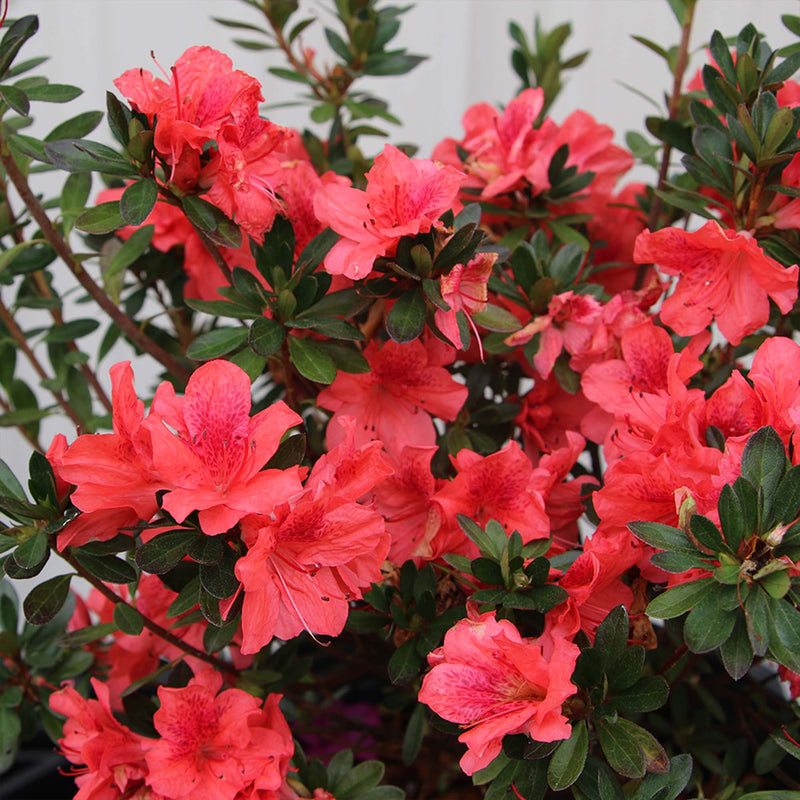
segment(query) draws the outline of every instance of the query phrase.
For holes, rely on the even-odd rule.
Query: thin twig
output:
[[[43,235],[90,296],[135,345],[161,363],[170,374],[182,381],[188,381],[191,371],[184,367],[178,360],[145,334],[138,324],[119,309],[101,288],[75,259],[69,246],[61,234],[53,224],[36,196],[31,191],[26,178],[0,139],[0,161],[30,213],[39,226]]]
[[[118,595],[104,583],[85,569],[72,554],[68,548],[58,553],[76,572],[115,605],[122,604],[137,611],[142,618],[144,627],[166,642],[180,649],[184,652],[207,663],[216,669],[238,676],[238,670],[230,664],[182,640],[141,613],[141,611]],[[55,545],[53,541],[53,549],[56,550]]]
[[[668,103],[668,119],[674,121],[678,115],[684,75],[689,61],[689,51],[691,31],[694,15],[696,0],[690,0],[686,5],[685,17],[682,26],[681,39],[674,72],[673,90]],[[668,174],[672,148],[670,144],[664,142],[657,186],[657,191],[662,190]],[[663,204],[661,197],[655,194],[648,217],[647,226],[651,232],[656,229]],[[643,284],[647,271],[648,264],[639,264],[634,288],[639,289]]]

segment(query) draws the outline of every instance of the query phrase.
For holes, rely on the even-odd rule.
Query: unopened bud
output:
[[[764,537],[765,542],[771,547],[774,548],[778,546],[782,543],[785,534],[790,526],[787,524],[779,524],[772,530],[767,533]]]
[[[679,527],[685,531],[689,531],[689,525],[691,517],[696,513],[697,509],[696,503],[690,491],[687,487],[682,487],[674,491],[674,496],[675,506],[679,519]]]

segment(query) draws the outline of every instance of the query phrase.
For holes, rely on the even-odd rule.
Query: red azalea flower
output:
[[[300,423],[302,419],[282,402],[276,403],[254,416],[250,417],[251,399],[249,378],[241,368],[227,361],[213,361],[205,364],[193,373],[187,385],[184,397],[177,397],[171,384],[164,382],[157,388],[148,422],[153,444],[153,466],[162,479],[162,486],[169,489],[163,500],[163,507],[180,523],[193,511],[199,511],[200,526],[208,535],[226,532],[248,513],[268,513],[272,507],[301,491],[299,468],[261,470],[274,453],[287,429]]]
[[[546,650],[537,639],[524,638],[509,620],[496,620],[494,611],[477,616],[473,612],[468,619],[461,620],[446,633],[443,646],[428,655],[432,670],[425,676],[418,699],[443,718],[469,729],[458,738],[469,747],[459,764],[468,776],[487,766],[501,751],[503,737],[508,734],[524,733],[537,741],[549,742],[569,738],[572,729],[561,712],[563,702],[577,691],[570,680],[580,651],[578,647],[562,638],[554,638]]]
[[[329,273],[336,275],[342,274],[352,279],[362,279],[370,275],[375,258],[394,254],[400,238],[429,232],[443,212],[453,207],[464,176],[459,170],[424,159],[411,159],[396,148],[387,144],[366,175],[367,187],[365,191],[333,184],[323,185],[314,198],[314,211],[323,225],[328,225],[343,237],[325,257],[324,266]]]
[[[693,335],[703,330],[715,319],[722,334],[734,345],[767,323],[769,316],[768,296],[772,298],[784,314],[790,311],[797,297],[798,265],[786,268],[765,254],[750,233],[723,229],[716,221],[710,221],[697,231],[689,232],[675,228],[665,228],[652,233],[646,230],[636,240],[634,259],[637,263],[656,263],[665,273],[680,276],[674,291],[664,302],[660,314],[662,321],[680,335]]]

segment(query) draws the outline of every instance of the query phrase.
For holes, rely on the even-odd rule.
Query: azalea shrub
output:
[[[0,50],[0,425],[17,427],[31,449],[27,476],[0,461],[0,770],[18,774],[17,752],[36,736],[48,735],[74,778],[77,800],[500,800],[572,797],[576,800],[791,800],[800,794],[800,361],[798,294],[800,208],[800,16],[783,16],[788,40],[775,50],[754,27],[710,32],[701,67],[687,65],[695,0],[674,0],[676,46],[641,41],[665,61],[673,77],[663,111],[626,136],[579,109],[558,120],[549,114],[564,75],[587,56],[563,54],[570,28],[510,27],[517,94],[466,108],[461,127],[427,154],[390,143],[391,106],[361,87],[365,75],[405,75],[423,59],[393,44],[405,10],[376,0],[338,0],[330,5],[324,55],[303,46],[303,29],[320,24],[293,0],[249,0],[221,23],[245,36],[244,46],[272,51],[271,73],[301,90],[313,124],[301,132],[264,117],[260,82],[210,46],[191,47],[169,68],[133,66],[114,80],[105,111],[69,116],[41,140],[25,133],[39,102],[68,102],[80,89],[48,81],[24,49],[39,27],[35,16],[5,21]],[[42,421],[60,415],[66,432],[45,439]],[[43,171],[62,187],[53,197],[37,187]],[[651,180],[629,182],[635,163]]]

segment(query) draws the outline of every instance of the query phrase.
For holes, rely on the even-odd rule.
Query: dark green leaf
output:
[[[84,92],[79,88],[74,86],[63,84],[44,83],[39,85],[29,86],[26,90],[29,100],[60,103],[68,102],[82,94]]]
[[[783,477],[772,498],[770,519],[766,524],[779,523],[787,524],[796,519],[800,510],[800,464],[790,468]]]
[[[47,536],[43,531],[39,531],[17,547],[13,554],[14,561],[23,569],[31,569],[42,563],[47,557],[49,548]]]
[[[249,330],[245,327],[231,328],[227,327],[213,330],[203,334],[193,341],[187,350],[186,354],[188,358],[199,361],[203,361],[218,358],[241,346],[247,339]]]
[[[699,599],[685,621],[683,634],[685,642],[691,651],[695,653],[704,653],[715,649],[725,641],[731,633],[738,615],[721,607],[718,591],[710,591]]]
[[[138,576],[134,567],[126,561],[114,555],[93,555],[76,550],[75,557],[79,562],[89,573],[105,582],[116,584],[122,584],[134,582]]]
[[[645,773],[645,756],[636,738],[627,727],[616,723],[608,723],[598,719],[596,729],[599,742],[610,766],[617,772],[629,778],[642,778]]]
[[[749,532],[745,530],[744,514],[740,500],[730,485],[726,484],[721,491],[718,503],[718,510],[721,524],[725,539],[732,550],[736,552],[744,537]]]
[[[401,75],[411,71],[426,58],[425,56],[409,55],[402,52],[390,52],[370,55],[364,64],[363,69],[364,74],[378,76]]]
[[[337,368],[331,356],[312,339],[303,339],[296,336],[290,336],[288,340],[290,357],[293,365],[301,375],[317,383],[331,384],[336,376]]]
[[[407,291],[397,299],[388,315],[386,322],[386,329],[392,339],[399,343],[406,343],[418,338],[424,330],[425,318],[425,297],[421,286]]]
[[[120,201],[111,201],[96,206],[81,213],[75,221],[75,227],[85,232],[95,234],[107,234],[124,227],[125,223],[120,212]]]
[[[7,30],[0,45],[0,78],[5,75],[23,44],[38,31],[38,18],[34,15],[28,15],[15,21]]]
[[[425,709],[423,705],[417,704],[408,721],[402,742],[401,757],[404,764],[408,766],[414,762],[420,750],[424,735],[425,729]]]
[[[659,595],[649,603],[646,612],[650,617],[669,619],[680,616],[694,607],[701,599],[705,597],[718,585],[714,579],[709,577],[676,586]]]
[[[283,326],[274,320],[264,317],[256,318],[248,331],[248,345],[258,355],[268,357],[277,351],[285,340],[286,332]]]
[[[93,171],[125,178],[137,178],[137,173],[131,162],[106,145],[83,139],[63,139],[58,141],[44,142],[44,152],[52,163],[59,168],[69,172],[78,172]]]
[[[393,684],[404,684],[409,682],[418,674],[421,664],[421,658],[417,651],[417,644],[416,639],[412,638],[403,643],[393,654],[390,659],[388,665],[389,676]]]
[[[610,611],[602,623],[598,626],[594,646],[600,653],[603,660],[604,668],[618,658],[625,649],[628,641],[629,623],[628,615],[624,606],[620,605]]]
[[[696,557],[698,553],[696,548],[690,541],[682,530],[661,523],[636,521],[628,524],[628,528],[635,536],[658,549]]]
[[[133,636],[137,636],[143,632],[143,619],[138,610],[123,602],[114,605],[113,617],[116,627],[123,633]]]
[[[98,328],[100,323],[96,320],[87,318],[53,326],[42,340],[53,343],[58,342],[64,343],[74,341],[84,336],[91,334]]]
[[[203,589],[217,599],[225,599],[234,594],[239,586],[234,570],[236,559],[230,547],[225,547],[219,563],[213,564],[200,564],[200,582]]]
[[[483,311],[477,313],[472,316],[473,321],[479,326],[491,331],[506,333],[516,332],[520,327],[520,322],[515,316],[505,309],[492,303],[488,303]]]
[[[200,535],[193,531],[174,530],[161,533],[140,547],[136,553],[136,564],[145,572],[156,574],[164,574],[173,568],[187,555],[192,542]]]
[[[99,111],[88,111],[77,115],[61,123],[52,130],[43,140],[49,142],[65,139],[80,139],[92,132],[102,120],[103,113]]]
[[[131,184],[126,187],[120,200],[120,214],[127,225],[137,226],[142,224],[154,208],[158,195],[157,183],[151,179],[142,179]]]
[[[555,791],[560,791],[572,785],[579,777],[583,769],[588,752],[588,733],[586,722],[582,720],[574,724],[570,738],[562,742],[551,757],[547,772],[548,785]]]
[[[786,468],[786,455],[782,441],[776,432],[768,425],[757,430],[749,439],[742,454],[741,468],[743,477],[756,487],[762,487],[766,496],[771,496],[781,481]]]
[[[208,626],[204,632],[203,641],[204,650],[209,653],[217,653],[229,645],[238,630],[240,621],[238,617],[230,621],[220,627]]]
[[[669,693],[669,687],[665,679],[660,676],[646,676],[641,678],[630,688],[614,697],[613,704],[620,713],[638,713],[652,711],[661,707],[666,703]]]
[[[13,764],[16,757],[18,746],[18,742],[21,732],[21,724],[19,715],[13,710],[0,705],[0,773],[6,772]]]
[[[693,514],[690,519],[690,527],[691,531],[700,544],[711,550],[715,553],[719,553],[725,551],[730,551],[716,525],[706,517],[699,514]]]
[[[27,116],[29,112],[30,107],[28,95],[22,90],[14,86],[8,85],[0,85],[0,97],[15,112],[23,116]]]
[[[112,257],[104,274],[105,281],[123,271],[133,264],[149,247],[155,229],[154,225],[148,225],[138,229],[124,242],[122,246]]]
[[[72,575],[59,575],[35,586],[26,597],[23,603],[23,610],[27,621],[33,625],[41,626],[53,619],[58,613],[66,601],[69,594],[69,588]]]
[[[720,653],[725,669],[734,680],[738,680],[746,674],[752,663],[754,655],[753,650],[747,630],[746,618],[740,614],[736,614],[736,622],[732,634],[720,647]]]

